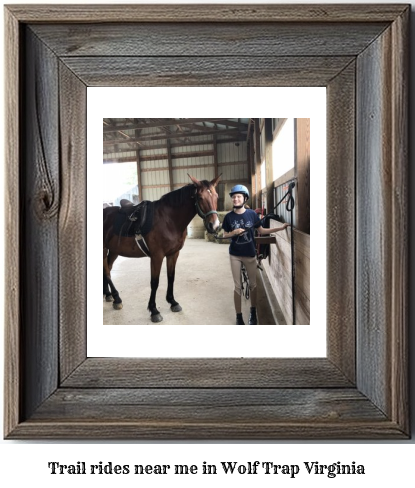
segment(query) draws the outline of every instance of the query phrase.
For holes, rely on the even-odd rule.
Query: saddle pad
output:
[[[124,210],[117,213],[114,223],[113,230],[116,235],[123,237],[133,237],[138,234],[145,235],[152,230],[154,214],[154,203],[149,201],[145,201],[143,206],[138,209],[137,220],[130,220],[129,216],[137,211],[132,207],[130,215],[126,214]],[[145,219],[143,223],[141,217],[145,209]],[[144,204],[146,208],[144,209]]]

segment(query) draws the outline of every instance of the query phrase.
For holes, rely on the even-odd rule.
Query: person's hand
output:
[[[239,235],[245,232],[246,231],[242,228],[236,228],[238,229],[234,229],[232,233],[233,233],[234,236]]]
[[[283,227],[284,229],[290,226],[290,224],[288,223],[284,223]]]

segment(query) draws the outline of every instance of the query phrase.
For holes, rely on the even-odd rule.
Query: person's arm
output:
[[[226,233],[224,230],[223,237],[225,238],[229,238],[242,234],[246,230],[242,228],[238,228]]]
[[[262,235],[268,235],[272,233],[281,231],[285,229],[291,225],[287,223],[285,223],[280,227],[276,228],[266,229],[261,226],[257,228],[259,234]]]
[[[244,232],[244,229],[240,228],[235,229],[231,231],[231,226],[229,221],[226,216],[224,220],[222,225],[223,233],[223,237],[226,238],[231,238],[236,236]]]

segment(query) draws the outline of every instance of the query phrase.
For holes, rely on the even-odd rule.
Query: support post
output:
[[[170,191],[173,191],[174,186],[173,181],[173,173],[172,164],[171,147],[171,143],[170,139],[167,139],[166,144],[167,142],[167,155],[168,161],[169,179]]]
[[[139,195],[138,196],[138,200],[139,202],[143,201],[143,196],[142,191],[143,193],[141,174],[140,152],[141,151],[137,147],[136,154],[137,174],[138,191]]]
[[[261,175],[261,162],[260,139],[260,121],[257,117],[254,121],[254,159],[255,157],[254,164],[255,169],[256,191],[256,208],[262,207],[261,200],[261,192],[262,188]]]
[[[273,172],[272,149],[273,136],[272,129],[272,119],[266,117],[264,131],[265,129],[265,169],[266,177],[267,199],[267,212],[272,212],[274,205],[274,195]]]
[[[215,179],[218,175],[218,161],[217,142],[217,137],[215,134],[213,137],[213,144],[214,162],[214,177]]]
[[[297,176],[296,193],[296,204],[295,208],[296,214],[296,228],[301,231],[308,234],[310,233],[310,119],[303,118],[299,118],[295,120],[295,175]]]

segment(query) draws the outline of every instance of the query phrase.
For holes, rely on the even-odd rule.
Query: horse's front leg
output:
[[[161,267],[164,256],[160,255],[156,255],[151,257],[151,294],[150,299],[148,305],[148,309],[151,314],[151,322],[162,322],[163,318],[156,306],[156,295],[159,284],[159,279]]]
[[[167,257],[167,265],[168,287],[167,292],[166,299],[171,306],[171,310],[174,312],[180,312],[182,309],[178,302],[175,301],[173,291],[174,286],[175,272],[176,262],[179,255],[179,251],[173,255]]]

